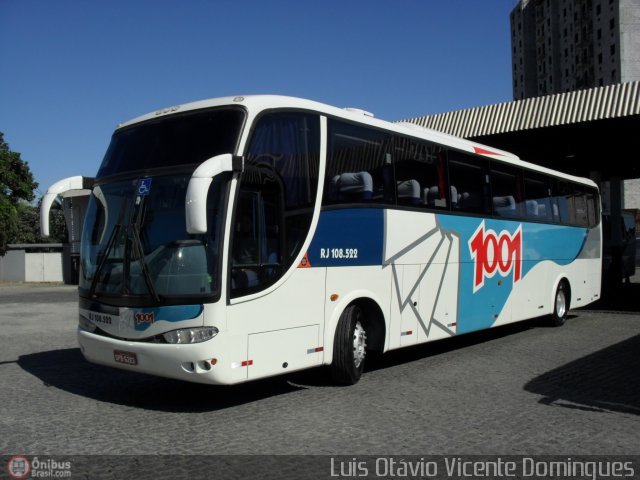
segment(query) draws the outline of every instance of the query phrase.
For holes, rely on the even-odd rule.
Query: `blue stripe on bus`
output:
[[[520,228],[522,239],[522,262],[520,266],[520,280],[524,279],[531,269],[544,260],[552,261],[558,265],[568,265],[576,259],[584,248],[588,232],[585,228],[453,215],[436,214],[437,223],[444,232],[456,235],[459,239],[459,286],[457,294],[458,308],[458,318],[457,333],[464,333],[491,327],[502,311],[514,286],[514,277],[512,273],[504,276],[497,274],[484,282],[482,286],[474,289],[475,267],[469,243],[483,223],[486,232],[493,231],[497,236],[506,235],[514,237]],[[363,209],[338,209],[321,212],[317,229],[308,251],[308,259],[311,267],[325,267],[382,265],[385,233],[384,209],[367,208]]]
[[[459,236],[460,240],[460,258],[458,304],[458,333],[465,333],[491,327],[503,309],[514,286],[514,275],[503,276],[497,275],[474,292],[475,265],[469,245],[470,240],[479,227],[483,219],[448,215],[436,215],[440,227]],[[549,260],[559,265],[566,265],[575,260],[583,249],[588,231],[584,228],[491,219],[484,219],[486,230],[492,230],[497,233],[505,231],[513,236],[522,224],[522,251],[521,278],[525,278],[529,271],[542,260]]]
[[[506,231],[512,234],[522,225],[523,247],[523,277],[536,264],[541,260],[551,260],[560,265],[566,265],[576,259],[584,246],[588,232],[586,228],[502,220],[490,219],[484,219],[486,229],[496,232]],[[467,244],[483,220],[482,218],[478,218],[448,215],[437,215],[437,221],[442,228],[459,236],[461,248],[461,262],[472,262],[471,254]]]
[[[80,307],[95,312],[106,313],[110,315],[125,317],[127,311],[131,316],[136,331],[143,331],[150,327],[152,323],[159,321],[176,322],[195,319],[203,313],[203,304],[183,305],[175,305],[152,307],[117,307],[90,301],[89,305],[83,306],[83,299],[80,299]]]
[[[382,265],[384,237],[384,210],[380,208],[362,208],[360,209],[342,209],[325,211],[321,212],[316,231],[308,251],[308,257],[310,265],[316,267]]]
[[[143,331],[150,327],[152,323],[159,321],[176,322],[193,319],[202,314],[203,308],[203,304],[196,304],[194,305],[177,305],[143,308],[127,308],[131,311],[136,331]],[[140,314],[144,315],[139,319],[135,317]],[[153,314],[152,318],[149,314]],[[147,321],[144,319],[150,319]]]

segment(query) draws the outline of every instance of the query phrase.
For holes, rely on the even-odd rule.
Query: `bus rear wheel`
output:
[[[361,376],[363,371],[366,352],[366,333],[364,327],[364,320],[362,311],[360,307],[356,305],[350,305],[345,309],[340,318],[337,327],[334,342],[333,360],[331,366],[331,373],[333,380],[337,383],[344,385],[352,385],[358,382]]]
[[[565,281],[561,281],[558,286],[556,292],[554,299],[554,311],[549,320],[552,326],[560,326],[564,325],[569,309],[570,301],[569,290]]]

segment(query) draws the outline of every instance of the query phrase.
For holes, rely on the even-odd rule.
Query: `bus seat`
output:
[[[537,201],[535,200],[527,200],[525,201],[526,211],[527,217],[538,217],[539,215],[539,206]],[[543,204],[542,207],[544,207]]]
[[[542,218],[547,219],[546,205],[544,204],[537,204],[537,213],[538,217]]]
[[[437,185],[429,188],[425,188],[423,195],[424,203],[430,206],[446,207],[447,199],[441,199],[439,193],[439,189]],[[455,208],[460,200],[460,196],[457,191],[456,187],[452,185],[450,188],[451,198],[450,196],[452,208]]]
[[[505,196],[493,196],[493,202],[494,212],[499,215],[508,216],[513,216],[516,211],[516,207],[515,198],[511,195],[507,195]]]
[[[258,275],[256,271],[252,269],[239,269],[236,268],[232,269],[231,282],[232,289],[244,289],[251,288],[255,287],[259,285],[259,279]]]
[[[459,202],[457,208],[460,210],[472,212],[483,212],[485,209],[483,201],[483,194],[476,192],[463,192],[459,197]]]
[[[266,263],[271,264],[278,263],[279,255],[280,238],[279,233],[279,227],[276,223],[276,225],[267,225],[266,230],[267,238],[263,245],[262,256],[262,262],[264,263],[267,258]]]
[[[399,181],[397,183],[397,190],[398,200],[402,199],[406,203],[417,205],[420,203],[420,185],[418,181],[414,179],[409,180]]]
[[[348,172],[337,175],[332,178],[332,187],[338,194],[338,199],[343,200],[370,200],[373,196],[373,179],[369,172],[364,171],[360,172]]]

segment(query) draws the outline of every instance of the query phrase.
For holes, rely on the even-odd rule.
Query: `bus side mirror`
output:
[[[220,154],[205,161],[197,167],[192,175],[187,188],[185,205],[186,225],[186,229],[189,234],[202,234],[207,232],[207,212],[206,208],[208,191],[214,177],[225,172],[230,172],[239,173],[243,171],[244,163],[243,157],[234,156],[231,154]]]
[[[41,235],[45,237],[49,237],[49,216],[51,207],[56,197],[71,191],[80,190],[90,191],[93,188],[94,178],[79,176],[74,176],[60,180],[49,187],[42,199],[40,211],[40,223]]]

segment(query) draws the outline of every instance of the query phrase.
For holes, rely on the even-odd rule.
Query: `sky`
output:
[[[391,121],[512,100],[509,14],[517,0],[178,0],[0,0],[0,129],[11,149],[27,161],[39,185],[39,196],[56,180],[73,175],[95,176],[116,124],[161,108],[213,97],[253,94],[280,94],[307,98],[341,107],[357,107],[374,113],[376,117]]]

